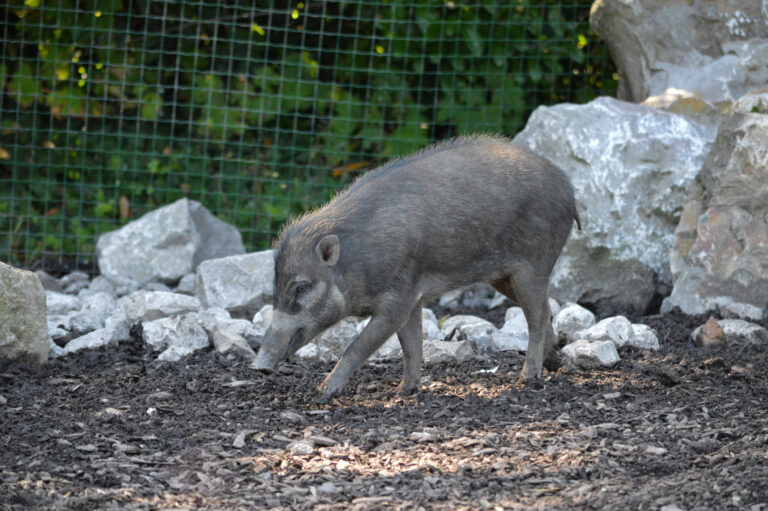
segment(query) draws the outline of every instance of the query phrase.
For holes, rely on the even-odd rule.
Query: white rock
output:
[[[402,349],[399,341],[396,335],[393,335],[376,351],[372,357],[372,359],[381,360],[387,360],[401,358],[402,356]]]
[[[209,260],[202,263],[198,269],[198,295],[202,303],[207,307],[221,307],[238,316],[249,317],[271,300],[274,276],[274,260],[273,251],[269,250],[260,252]]]
[[[765,316],[762,310],[758,307],[754,305],[730,301],[720,306],[720,310],[723,316],[729,319],[740,319],[758,322],[762,321]]]
[[[553,327],[555,335],[558,339],[567,343],[572,342],[576,333],[586,329],[595,324],[595,317],[592,312],[577,304],[573,303],[566,303],[553,319]]]
[[[206,331],[211,335],[213,334],[214,330],[220,326],[223,322],[231,319],[229,312],[225,309],[218,307],[212,307],[200,312],[201,324]]]
[[[440,339],[441,333],[438,321],[436,315],[431,309],[423,308],[422,311],[422,334],[424,339]]]
[[[525,337],[500,331],[484,338],[477,346],[486,350],[494,352],[511,351],[519,351],[523,352],[527,351],[529,339],[528,340],[527,331]]]
[[[488,321],[478,317],[470,315],[459,315],[451,317],[444,322],[441,328],[441,339],[465,339],[472,342],[478,342],[484,337],[489,336],[499,331],[493,324]]]
[[[576,191],[577,203],[583,221],[583,231],[573,231],[552,274],[551,285],[552,295],[561,300],[577,301],[586,300],[598,306],[621,309],[632,307],[638,312],[644,311],[657,290],[653,278],[668,287],[672,280],[669,264],[669,255],[678,221],[692,182],[702,167],[716,134],[716,128],[700,125],[682,116],[602,96],[585,105],[563,104],[538,107],[529,119],[525,129],[516,136],[514,143],[521,143],[552,161],[569,175]]]
[[[764,346],[768,346],[768,331],[759,325],[742,320],[736,319],[723,319],[718,321],[723,330],[729,345],[738,345],[751,344]]]
[[[264,336],[270,324],[272,315],[273,305],[265,305],[255,314],[252,320],[254,330],[260,337]]]
[[[148,321],[200,310],[200,301],[195,297],[167,292],[139,290],[120,300],[120,307],[130,322]]]
[[[201,325],[200,315],[195,312],[185,314],[143,322],[143,337],[145,342],[157,351],[164,350],[168,351],[159,356],[158,360],[175,361],[195,351],[210,346],[208,335]]]
[[[643,324],[631,324],[634,332],[634,338],[628,343],[632,346],[641,349],[646,349],[656,351],[660,349],[660,345],[657,334],[653,328]]]
[[[626,318],[622,316],[616,316],[604,319],[590,327],[574,334],[575,339],[584,339],[590,341],[611,341],[619,348],[631,343],[635,335],[631,322]]]
[[[121,292],[133,290],[151,281],[172,282],[193,271],[202,260],[244,253],[240,234],[235,228],[216,219],[198,202],[181,199],[151,212],[117,230],[102,235],[98,240],[96,252],[101,273],[115,283]]]
[[[313,453],[314,449],[313,445],[309,442],[305,441],[296,441],[289,444],[289,449],[292,455],[309,455]]]
[[[117,341],[112,334],[112,332],[105,328],[101,328],[71,340],[64,346],[62,355],[67,355],[71,353],[85,349],[94,349],[109,345],[116,344]]]
[[[549,298],[549,302],[551,313],[553,318],[559,312],[561,308],[561,306],[557,300],[553,298]]]
[[[191,295],[197,295],[197,287],[198,277],[196,273],[190,273],[181,278],[175,290],[176,293]]]
[[[592,342],[582,339],[567,345],[561,350],[564,356],[564,360],[567,364],[585,368],[590,368],[610,366],[616,364],[620,359],[615,344],[611,341],[598,341]]]
[[[53,292],[54,291],[45,291],[46,303],[46,314],[50,316],[55,316],[66,315],[71,311],[79,310],[82,306],[82,302],[78,297],[66,294]]]
[[[508,307],[512,305],[512,301],[507,297],[497,291],[494,295],[489,306],[489,309],[494,309],[499,307],[504,306]]]
[[[98,275],[89,283],[87,288],[82,289],[78,292],[78,296],[82,301],[88,296],[98,293],[107,293],[113,297],[117,296],[116,290],[111,282],[105,277],[101,275]]]
[[[157,291],[162,292],[173,293],[170,287],[160,282],[156,282],[152,281],[145,284],[141,286],[141,289],[148,291]]]
[[[112,295],[105,292],[98,292],[85,296],[82,302],[82,307],[77,311],[73,311],[68,314],[69,328],[74,331],[83,333],[92,331],[104,327],[106,319],[109,317],[116,307],[116,300]]]
[[[66,294],[76,294],[81,290],[88,287],[90,278],[87,273],[80,271],[76,271],[62,277],[59,281],[60,284]]]
[[[323,346],[319,346],[314,343],[309,343],[297,350],[294,356],[299,359],[323,362],[334,362],[338,360],[338,356],[336,355],[327,348]]]
[[[505,320],[504,324],[500,330],[503,333],[528,340],[528,325],[524,314],[522,308],[518,307],[510,307],[505,314]]]
[[[69,329],[69,317],[65,315],[49,315],[46,317],[47,323],[47,329],[49,337],[56,339],[64,337],[70,334]]]
[[[311,343],[328,350],[336,357],[340,357],[349,344],[354,340],[367,324],[369,319],[362,320],[350,317],[340,321],[326,330],[315,338]]]
[[[474,346],[472,342],[468,341],[450,342],[434,340],[427,340],[424,344],[424,365],[430,365],[443,362],[461,363],[469,359],[474,356]]]
[[[117,311],[105,320],[105,329],[108,331],[111,338],[118,341],[128,339],[130,335],[130,329],[133,323],[128,319],[126,315],[122,310],[118,309]]]
[[[63,289],[60,284],[58,279],[55,278],[46,272],[42,270],[38,270],[34,272],[40,281],[42,286],[44,290],[48,291],[52,291],[60,293],[63,293]]]
[[[237,333],[229,330],[225,330],[217,327],[214,331],[212,336],[213,344],[216,350],[221,353],[233,352],[238,354],[247,358],[253,358],[257,355],[250,346],[245,338]]]
[[[163,352],[158,355],[157,360],[161,361],[170,362],[177,362],[187,356],[192,354],[195,350],[189,347],[183,346],[173,345],[164,350]]]

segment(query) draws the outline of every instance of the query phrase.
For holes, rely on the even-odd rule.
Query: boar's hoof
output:
[[[410,396],[416,394],[418,391],[418,384],[415,385],[409,384],[406,385],[403,381],[397,387],[397,391],[400,396]]]
[[[341,388],[332,388],[327,379],[319,385],[318,389],[319,395],[315,398],[314,402],[317,404],[327,404],[331,402],[334,398],[338,397],[341,393]]]
[[[524,382],[532,382],[536,380],[541,378],[541,369],[537,370],[531,365],[526,361],[521,372],[519,379]]]

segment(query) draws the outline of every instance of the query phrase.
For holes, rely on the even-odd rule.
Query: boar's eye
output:
[[[301,296],[303,294],[310,289],[312,283],[308,282],[298,282],[295,287],[294,292],[294,293],[297,298]]]

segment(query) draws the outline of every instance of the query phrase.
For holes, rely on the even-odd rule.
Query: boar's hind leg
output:
[[[404,371],[402,380],[398,387],[398,391],[403,395],[410,395],[418,390],[421,371],[421,366],[423,355],[422,330],[422,305],[420,301],[413,309],[407,322],[396,332],[403,352],[403,361]]]
[[[554,333],[551,324],[551,312],[548,302],[548,288],[549,276],[543,278],[534,271],[528,272],[519,271],[515,275],[493,282],[493,286],[500,292],[521,306],[527,320],[529,333],[529,342],[526,360],[520,376],[525,380],[540,378],[546,355],[548,367],[557,365],[557,356],[555,349]]]

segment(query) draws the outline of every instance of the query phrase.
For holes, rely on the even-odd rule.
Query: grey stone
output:
[[[567,345],[561,350],[564,356],[564,362],[568,365],[586,368],[594,368],[611,366],[617,363],[620,359],[615,344],[611,341],[590,341],[582,339]]]
[[[727,319],[741,319],[759,322],[765,318],[764,312],[757,306],[732,301],[728,301],[720,306],[720,313]]]
[[[50,315],[46,317],[47,328],[49,337],[56,339],[66,337],[70,335],[69,326],[69,317],[66,315]]]
[[[761,309],[768,307],[768,245],[765,241],[768,237],[768,122],[768,116],[759,114],[735,115],[721,125],[717,139],[696,181],[692,184],[689,198],[675,232],[675,238],[670,257],[670,264],[674,282],[672,293],[664,302],[662,310],[666,311],[678,306],[686,314],[699,314],[728,302],[751,304]]]
[[[255,325],[250,320],[242,319],[232,319],[229,313],[225,309],[219,308],[211,308],[200,313],[201,320],[201,324],[209,335],[213,336],[218,329],[244,338],[248,344],[252,346],[260,344],[266,329],[266,326],[262,329],[260,325]]]
[[[441,329],[441,338],[445,340],[467,340],[473,342],[481,341],[483,337],[491,335],[499,331],[494,325],[488,321],[478,317],[470,315],[457,315],[449,318],[443,322]]]
[[[396,359],[402,357],[402,349],[399,341],[396,335],[393,335],[376,351],[372,357],[372,359],[385,360]]]
[[[693,93],[689,91],[671,87],[662,93],[650,96],[640,104],[653,108],[685,116],[696,122],[714,127],[720,124],[724,118],[732,111],[733,105],[729,102],[710,102],[702,98],[700,94]]]
[[[475,352],[474,346],[472,342],[468,341],[451,342],[435,340],[426,340],[423,347],[424,363],[427,366],[443,362],[458,363],[462,363],[474,356]]]
[[[505,314],[505,321],[501,329],[500,328],[501,333],[515,336],[527,340],[528,338],[528,324],[521,307],[510,307]]]
[[[197,286],[198,278],[196,273],[190,273],[181,278],[175,290],[176,293],[191,295],[197,295]]]
[[[752,344],[762,346],[768,346],[768,330],[759,325],[746,321],[738,319],[720,319],[719,323],[723,330],[729,345],[737,345]]]
[[[116,344],[118,339],[114,338],[112,330],[105,328],[100,328],[69,341],[63,348],[62,355],[65,355],[86,349],[95,349],[106,346]]]
[[[553,328],[556,336],[560,342],[568,343],[572,342],[576,339],[575,335],[579,332],[588,328],[595,324],[596,319],[594,314],[590,311],[579,305],[574,303],[566,303],[553,319]]]
[[[431,309],[423,308],[422,311],[422,333],[423,339],[441,339],[441,332],[437,318],[435,314]]]
[[[210,260],[203,262],[198,269],[198,295],[203,304],[208,308],[213,307],[221,307],[238,317],[250,317],[263,306],[271,301],[274,276],[274,256],[271,250]]]
[[[233,226],[217,218],[198,202],[189,200],[189,211],[199,235],[201,242],[194,255],[193,268],[197,268],[204,260],[215,259],[245,253],[240,232]]]
[[[47,361],[49,353],[50,343],[47,332],[46,313],[46,295],[40,280],[34,273],[18,269],[0,262],[0,367],[14,364],[21,364],[33,367],[39,367]]]
[[[527,331],[525,336],[517,335],[504,332],[504,330],[499,331],[481,339],[477,344],[479,348],[492,352],[515,351],[523,352],[527,351],[529,341]]]
[[[116,298],[117,293],[112,283],[105,277],[101,275],[98,275],[91,280],[87,288],[85,288],[79,291],[78,296],[82,301],[88,296],[98,293],[106,293]]]
[[[607,340],[613,342],[618,349],[634,341],[635,333],[631,322],[626,318],[622,316],[613,316],[615,317],[606,318],[586,329],[576,333],[574,336],[577,339],[582,339],[590,341],[603,341]]]
[[[156,351],[162,351],[157,360],[170,361],[177,361],[197,350],[208,347],[210,343],[208,335],[202,327],[199,314],[195,312],[143,322],[143,340]]]
[[[58,293],[51,291],[45,291],[46,307],[46,315],[56,316],[67,315],[69,312],[79,310],[82,306],[82,302],[78,297],[62,293]]]
[[[162,318],[199,310],[201,305],[199,300],[195,297],[167,292],[139,290],[121,299],[120,306],[129,322],[134,323]]]
[[[755,85],[768,83],[767,62],[764,52],[768,31],[765,2],[751,0],[734,0],[727,2],[660,2],[656,0],[597,0],[592,6],[590,21],[595,32],[606,42],[619,72],[618,98],[638,102],[652,95],[659,94],[671,87],[688,90],[699,94],[708,101],[716,102],[736,99]]]
[[[149,282],[141,286],[141,290],[152,291],[157,291],[171,293],[173,292],[171,288],[167,285],[160,282]]]
[[[225,353],[232,352],[237,354],[246,358],[254,358],[256,354],[253,349],[249,346],[248,341],[238,333],[220,328],[216,328],[213,333],[212,338],[213,344],[216,350],[221,353]]]
[[[678,115],[607,98],[599,98],[585,105],[563,104],[536,109],[524,129],[514,140],[547,157],[569,175],[576,191],[577,204],[583,223],[583,232],[573,231],[553,272],[550,293],[559,300],[592,303],[599,309],[644,312],[657,290],[656,279],[663,286],[670,286],[669,252],[674,238],[674,232],[691,185],[707,155],[716,131]]]
[[[329,349],[323,346],[320,346],[313,342],[311,342],[295,352],[293,356],[299,359],[322,362],[326,363],[338,360],[338,356]]]
[[[65,293],[70,294],[76,294],[81,290],[88,287],[90,279],[87,273],[80,271],[76,271],[62,277],[59,282]]]
[[[629,344],[634,347],[641,349],[656,351],[660,349],[660,345],[656,331],[647,325],[641,324],[631,324],[634,332],[634,337],[630,340]]]
[[[64,290],[58,280],[46,272],[41,270],[34,272],[40,281],[45,291],[53,291],[59,293],[63,293]]]
[[[172,283],[194,270],[201,261],[207,258],[240,254],[244,252],[240,235],[235,229],[212,218],[198,202],[181,199],[169,205],[151,212],[117,230],[102,235],[97,242],[98,263],[102,274],[115,283],[121,292],[134,290],[151,281]]]
[[[114,310],[116,306],[116,301],[113,296],[105,292],[100,292],[88,295],[82,300],[82,307],[76,311],[71,311],[68,315],[68,321],[69,329],[76,332],[85,333],[104,327],[106,319]]]
[[[733,107],[733,112],[741,114],[757,113],[762,114],[768,114],[768,87],[764,87],[760,90],[754,90],[747,93],[738,100]]]
[[[265,334],[269,326],[270,325],[273,307],[272,305],[265,305],[255,314],[252,320],[253,327],[255,331],[259,336],[263,337]]]

